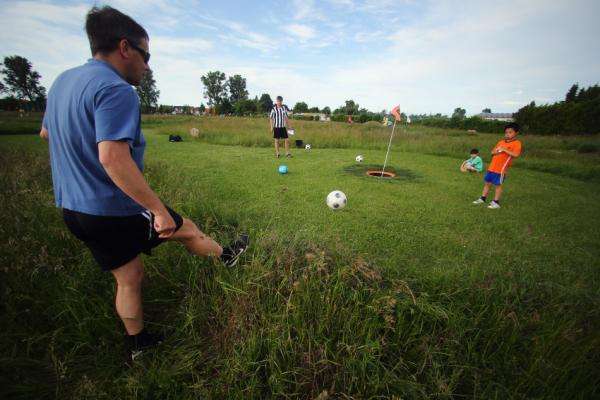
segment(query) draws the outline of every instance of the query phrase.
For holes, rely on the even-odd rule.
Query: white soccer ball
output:
[[[357,161],[355,162],[362,163],[364,161],[364,157],[361,155],[357,155],[355,159]]]
[[[311,150],[311,145],[310,144],[306,144],[305,147],[306,150]]]
[[[347,199],[346,195],[342,192],[338,190],[337,190],[330,192],[327,197],[326,202],[329,208],[333,210],[337,210],[341,209],[345,207],[347,203]]]

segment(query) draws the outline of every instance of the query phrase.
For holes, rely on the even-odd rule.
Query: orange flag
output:
[[[399,122],[401,121],[400,106],[398,105],[391,110],[391,114],[394,116],[395,120]]]

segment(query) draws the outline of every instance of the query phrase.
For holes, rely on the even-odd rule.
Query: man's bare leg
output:
[[[284,140],[286,155],[289,155],[290,154],[289,143],[289,139],[285,139],[285,142]]]
[[[187,248],[190,253],[200,256],[207,257],[220,257],[223,252],[223,250],[221,246],[211,238],[203,233],[199,229],[191,220],[184,218],[182,227],[169,238],[169,240],[175,240],[181,242]]]
[[[274,139],[274,143],[276,156],[279,156],[280,152],[279,154],[279,141],[278,139]]]
[[[117,287],[115,299],[115,304],[117,313],[122,320],[126,330],[129,335],[136,335],[142,331],[144,327],[143,317],[142,296],[142,282],[144,274],[143,265],[140,257],[138,255],[136,258],[124,265],[111,271],[117,282]]]

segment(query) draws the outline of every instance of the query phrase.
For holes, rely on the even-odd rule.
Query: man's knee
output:
[[[118,285],[122,287],[137,287],[141,286],[144,276],[144,272],[143,265],[139,256],[133,260],[125,265],[114,270],[112,272],[116,280]]]

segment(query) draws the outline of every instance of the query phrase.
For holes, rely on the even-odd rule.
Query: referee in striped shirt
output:
[[[288,158],[292,157],[290,151],[288,134],[286,127],[291,129],[288,116],[288,107],[282,104],[283,100],[282,96],[277,96],[276,102],[271,111],[269,116],[270,120],[271,130],[273,133],[276,157],[280,158],[279,145],[279,140],[284,139],[286,155]]]

